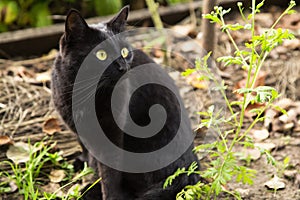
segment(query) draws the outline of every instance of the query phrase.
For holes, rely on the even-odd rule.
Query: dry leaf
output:
[[[54,183],[50,182],[50,183],[41,187],[43,192],[46,192],[51,194],[55,192],[56,196],[63,197],[67,196],[66,195],[66,193],[65,195],[61,189],[60,190],[61,186],[57,183]]]
[[[156,58],[163,58],[165,54],[160,48],[153,48],[152,51],[152,55]]]
[[[260,71],[258,75],[255,83],[254,84],[254,88],[258,87],[259,86],[264,86],[265,84],[265,80],[267,73],[263,71]],[[239,89],[244,88],[246,87],[247,79],[247,75],[245,72],[244,77],[245,78],[236,83],[235,88],[234,86],[234,90],[235,90]],[[244,97],[244,96],[245,95],[241,94],[236,93],[237,97],[240,99]],[[250,80],[250,84],[251,82],[253,80]]]
[[[10,146],[9,147],[8,151],[6,153],[7,158],[11,159],[14,163],[18,164],[19,163],[23,163],[27,162],[30,158],[30,149],[33,147],[27,143],[21,142],[17,142]]]
[[[51,80],[51,72],[49,69],[48,71],[40,73],[36,73],[35,79],[37,82],[38,83],[43,83],[50,82]]]
[[[9,191],[12,192],[16,192],[18,189],[18,187],[15,181],[9,181],[9,185],[11,190]]]
[[[66,177],[65,172],[64,170],[52,170],[50,173],[49,178],[51,182],[55,183],[59,183]]]
[[[56,132],[62,131],[61,130],[59,120],[56,118],[52,117],[48,119],[44,122],[43,127],[43,132],[47,133],[48,135],[52,135]]]
[[[195,72],[196,73],[193,73],[187,76],[186,79],[187,83],[194,87],[194,88],[201,89],[207,89],[208,87],[208,82],[204,80],[199,80],[199,74]]]
[[[285,187],[285,182],[284,184],[283,179],[280,178],[275,175],[274,176],[271,180],[270,180],[264,183],[265,186],[269,189],[277,190],[280,189],[284,189]]]
[[[255,104],[249,104],[245,110],[245,111],[244,115],[249,118],[251,118],[257,115],[256,113],[250,111],[253,109],[257,109],[265,106],[265,104],[253,103]]]
[[[268,138],[269,136],[269,131],[267,129],[257,130],[253,129],[251,132],[252,135],[254,140],[257,141],[262,141]]]
[[[1,135],[0,138],[0,146],[9,144],[13,144],[13,141],[11,137],[10,139],[10,137],[5,135]]]
[[[249,118],[251,118],[254,116],[256,116],[256,113],[249,112],[253,109],[257,109],[262,107],[266,105],[264,104],[256,103],[254,104],[249,104],[246,109],[245,112],[245,116]],[[254,88],[256,87],[265,85],[265,78],[267,74],[266,72],[262,71],[260,71],[257,78],[256,82],[254,84]],[[239,90],[237,89],[245,88],[246,86],[247,79],[246,78],[247,74],[245,72],[244,77],[245,78],[238,82],[237,83],[234,88],[234,90]],[[242,100],[244,97],[244,95],[239,93],[235,92],[236,95],[239,100]],[[251,83],[251,80],[250,81]]]
[[[9,67],[8,67],[7,71],[8,73],[12,73],[14,76],[18,76],[24,79],[25,80],[31,80],[35,76],[34,72],[23,66],[11,66]]]
[[[187,36],[192,32],[194,31],[195,27],[195,26],[191,24],[187,24],[185,25],[176,25],[172,27],[172,29],[176,34],[177,32],[177,37]]]

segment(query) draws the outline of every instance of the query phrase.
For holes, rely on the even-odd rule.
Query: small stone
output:
[[[297,173],[297,170],[285,170],[284,172],[284,176],[289,179],[294,179]]]
[[[66,176],[65,171],[63,170],[52,170],[50,173],[49,178],[52,183],[60,183]]]
[[[244,159],[245,159],[249,157],[251,158],[251,160],[255,161],[259,159],[261,156],[261,154],[259,150],[255,148],[253,149],[246,149],[243,151],[243,155],[245,155],[241,158]]]
[[[268,151],[274,150],[273,149],[277,146],[273,143],[255,143],[254,146],[257,147],[264,149]]]
[[[254,140],[258,141],[262,141],[268,138],[269,136],[269,131],[267,129],[257,130],[253,129],[251,132]]]
[[[265,186],[269,189],[276,190],[283,189],[285,188],[285,184],[282,179],[275,175],[274,176],[271,180],[270,180],[264,183]]]
[[[248,189],[238,188],[234,190],[239,193],[241,196],[241,197],[245,198],[245,197],[249,196],[250,190]]]
[[[289,122],[291,123],[284,124],[283,129],[285,130],[289,130],[293,128],[294,127],[294,123],[293,122]]]

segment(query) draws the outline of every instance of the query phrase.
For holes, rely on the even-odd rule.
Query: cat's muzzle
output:
[[[119,66],[118,70],[121,72],[124,72],[127,71],[125,72],[129,71],[130,67],[131,66],[127,63],[121,63],[123,64],[119,64]]]

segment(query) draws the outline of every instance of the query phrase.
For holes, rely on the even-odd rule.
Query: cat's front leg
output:
[[[116,170],[106,166],[98,162],[98,166],[99,176],[103,179],[101,179],[102,199],[105,200],[132,200],[134,199],[133,194],[129,194],[127,190],[126,192],[122,186],[122,172]]]

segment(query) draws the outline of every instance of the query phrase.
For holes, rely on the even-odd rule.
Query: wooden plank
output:
[[[64,24],[57,24],[47,27],[37,28],[33,28],[11,32],[3,33],[0,34],[0,58],[11,58],[20,56],[25,57],[44,54],[48,52],[52,49],[58,47],[58,42],[64,30]],[[200,1],[189,4],[183,4],[177,5],[170,7],[160,7],[159,12],[163,21],[168,24],[174,24],[186,17],[189,13],[190,8],[194,9],[198,9],[202,6],[202,2]],[[134,26],[141,25],[147,21],[151,24],[151,16],[147,9],[142,9],[144,10],[132,11],[129,16],[128,24]],[[112,16],[107,16],[105,17],[98,17],[87,19],[87,22],[91,24],[100,22],[105,21],[112,18]]]
[[[47,53],[54,48],[58,48],[58,42],[64,30],[64,24],[57,24],[47,27],[37,28],[33,28],[4,33],[0,33],[0,58],[14,58],[18,57],[39,56],[43,54]],[[160,7],[159,12],[162,18],[163,22],[167,24],[172,25],[177,23],[186,17],[190,14],[190,9],[199,9],[203,6],[202,1],[195,1],[195,2],[183,4],[180,4],[168,7]],[[152,24],[151,16],[147,9],[141,9],[143,10],[131,11],[129,17],[128,24],[134,26],[142,26],[145,22],[149,26],[153,25]],[[236,2],[241,1],[245,3],[245,4],[249,4],[250,0],[223,0],[218,3],[226,8],[233,7],[231,8],[236,8]],[[87,18],[87,22],[91,24],[106,21],[112,18],[112,16],[106,16],[104,17],[96,17],[88,19]],[[266,0],[266,4],[270,5],[276,4],[275,2]],[[283,1],[286,5],[289,1]],[[300,0],[296,1],[300,3]]]

